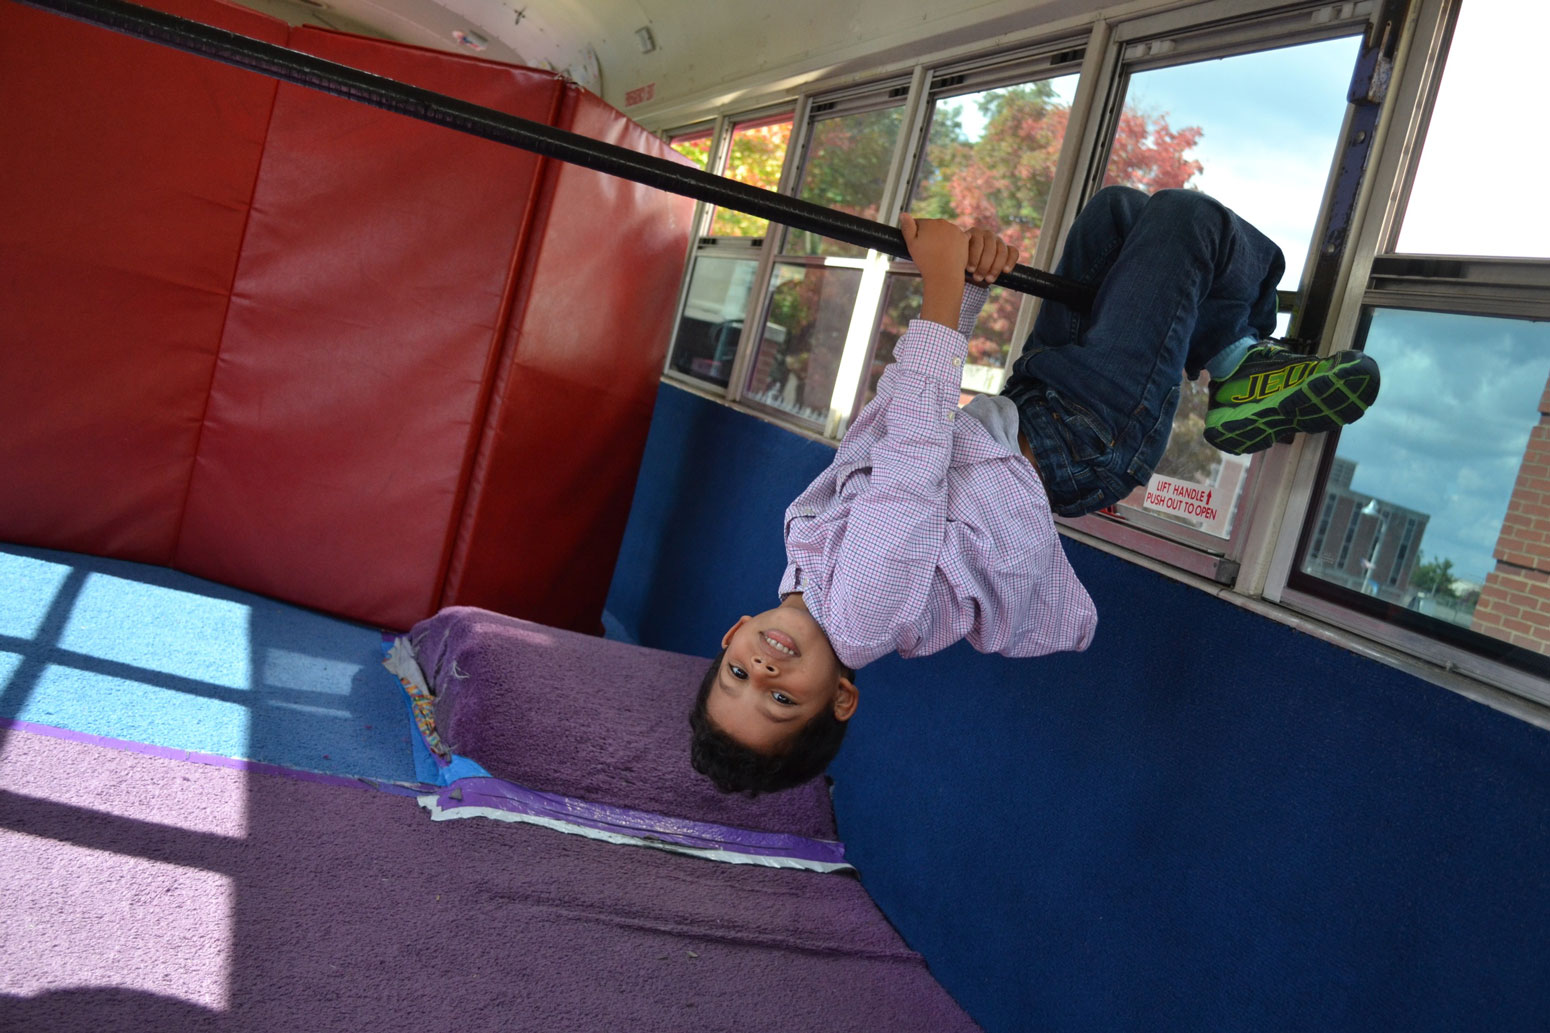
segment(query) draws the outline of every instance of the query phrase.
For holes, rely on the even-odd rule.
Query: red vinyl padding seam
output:
[[[189,466],[177,523],[172,540],[172,555],[176,558],[180,546],[195,474],[198,466],[201,445],[208,420],[214,384],[219,368],[233,301],[236,280],[246,248],[247,235],[253,221],[253,210],[263,165],[269,146],[279,84],[278,80],[272,80],[271,85],[269,113],[250,189],[246,215],[226,291],[226,305],[221,324],[222,328],[204,397],[204,406],[193,451],[193,459]]]
[[[547,211],[547,201],[552,192],[554,160],[539,155],[533,184],[514,243],[500,308],[495,321],[493,347],[488,350],[474,425],[482,429],[477,436],[471,436],[462,462],[456,496],[464,505],[449,523],[449,533],[443,547],[436,583],[441,586],[438,606],[448,606],[448,579],[454,555],[468,533],[467,507],[474,469],[494,431],[487,420],[501,370],[508,368],[507,355],[518,346],[510,330],[518,316],[518,292],[521,288],[521,308],[526,306],[529,292],[521,287],[533,276],[532,263],[528,261],[529,244],[544,221],[542,213]],[[548,124],[557,126],[569,92],[563,81],[557,81],[558,87],[548,115]]]

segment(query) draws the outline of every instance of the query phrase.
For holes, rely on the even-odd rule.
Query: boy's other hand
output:
[[[976,228],[968,232],[968,252],[965,270],[976,282],[993,283],[1000,274],[1011,271],[1015,266],[1019,253],[1017,248],[1008,244],[987,229]]]
[[[953,223],[938,219],[917,219],[905,212],[900,218],[900,229],[913,260],[928,285],[936,279],[961,281],[968,267],[969,237]]]
[[[976,282],[993,283],[997,276],[1013,268],[1018,252],[987,230],[979,229],[966,233],[949,221],[934,219],[917,219],[905,212],[900,218],[900,229],[910,253],[922,276],[923,302],[919,317],[953,328],[959,317],[965,274],[971,276]]]
[[[900,218],[900,229],[914,262],[928,280],[935,275],[962,277],[966,274],[977,282],[993,283],[1000,274],[1012,270],[1019,256],[1019,250],[1003,241],[988,229],[976,228],[966,233],[949,221],[937,219],[918,219],[904,212]]]

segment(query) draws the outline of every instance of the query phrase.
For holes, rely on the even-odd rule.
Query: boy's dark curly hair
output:
[[[844,738],[848,722],[839,720],[830,708],[825,708],[798,731],[786,753],[771,756],[759,753],[741,744],[714,725],[708,717],[706,703],[725,655],[724,648],[711,662],[702,682],[689,721],[692,730],[691,761],[695,770],[708,777],[723,792],[745,792],[750,796],[792,788],[820,775],[836,755]],[[842,673],[853,679],[855,673],[845,668]]]

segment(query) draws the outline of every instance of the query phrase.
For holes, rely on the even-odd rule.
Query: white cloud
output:
[[[1347,88],[1359,43],[1352,37],[1137,73],[1132,79],[1126,100],[1151,114],[1166,114],[1171,129],[1199,126],[1203,134],[1190,155],[1204,167],[1191,184],[1219,199],[1279,244],[1289,266],[1282,287],[1294,290],[1302,270],[1345,111]]]
[[[1352,488],[1431,515],[1421,547],[1426,556],[1450,557],[1461,575],[1480,578],[1494,566],[1492,555],[1530,433],[1539,420],[1538,406],[1550,373],[1550,325],[1503,319],[1435,313],[1383,310],[1375,314],[1365,346],[1382,367],[1383,384],[1379,399],[1367,416],[1342,434],[1338,453],[1359,463]]]

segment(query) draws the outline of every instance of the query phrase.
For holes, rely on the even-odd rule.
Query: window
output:
[[[1215,34],[1132,43],[1124,47],[1126,74],[1121,100],[1109,116],[1112,129],[1101,165],[1094,165],[1092,186],[1121,184],[1151,192],[1171,188],[1198,189],[1219,199],[1278,243],[1288,264],[1279,288],[1288,299],[1299,290],[1347,107],[1347,94],[1360,44],[1357,22],[1334,37],[1220,56],[1225,43]],[[1104,516],[1084,518],[1078,525],[1109,538],[1116,520],[1199,551],[1199,557],[1175,549],[1168,558],[1228,583],[1238,568],[1232,557],[1254,481],[1255,457],[1226,456],[1202,440],[1210,377],[1184,381],[1169,447],[1150,480]],[[1329,36],[1330,29],[1309,19],[1297,32]],[[1291,312],[1283,312],[1276,333],[1286,335]],[[1284,25],[1263,29],[1280,43]],[[1196,49],[1212,55],[1208,60],[1186,60]]]
[[[768,225],[766,220],[720,208],[700,212],[704,232],[691,263],[668,367],[672,371],[724,389],[728,386],[744,328],[746,315],[760,269],[760,250]],[[779,184],[792,126],[791,114],[786,112],[724,123],[719,136],[714,127],[692,129],[671,138],[669,145],[703,169],[710,167],[712,154],[718,154],[714,169],[722,175],[766,189],[775,189]],[[783,333],[778,328],[766,326],[766,335]]]
[[[1423,151],[1406,204],[1396,252],[1537,258],[1550,258],[1550,210],[1542,203],[1524,203],[1523,192],[1509,188],[1459,190],[1459,183],[1489,183],[1482,171],[1520,169],[1526,156],[1543,157],[1543,148],[1525,147],[1525,137],[1537,137],[1540,131],[1524,121],[1522,107],[1503,98],[1537,96],[1543,73],[1529,63],[1503,58],[1504,28],[1514,40],[1546,39],[1550,32],[1550,7],[1535,0],[1469,0],[1461,6],[1448,51],[1440,88],[1426,129]]]
[[[713,129],[709,127],[686,131],[671,138],[669,144],[678,153],[689,160],[702,171],[708,167],[710,150],[714,137]]]
[[[744,397],[750,402],[776,409],[817,431],[830,426],[835,391],[846,353],[856,335],[870,329],[870,310],[876,303],[877,277],[863,275],[868,263],[864,249],[801,230],[788,230],[773,269],[765,301],[765,327],[748,371]],[[818,102],[811,106],[801,171],[795,192],[799,198],[870,219],[878,219],[888,198],[891,172],[903,124],[903,98],[884,88],[840,100]],[[855,325],[860,318],[867,322],[859,331]]]
[[[1067,75],[935,99],[906,210],[920,217],[950,219],[964,228],[987,227],[1019,249],[1022,263],[1030,260],[1038,243],[1078,77]],[[1023,296],[1005,289],[993,288],[970,340],[964,379],[965,394],[999,392],[1012,358],[1012,344]],[[892,359],[894,345],[920,307],[919,275],[896,268],[889,276],[860,405],[870,399],[883,370]]]
[[[1461,6],[1431,0],[1422,7],[1422,32],[1432,31],[1447,62],[1409,66],[1400,85],[1417,114],[1387,153],[1387,205],[1377,204],[1362,230],[1372,253],[1369,274],[1353,285],[1352,340],[1378,360],[1384,378],[1378,402],[1363,420],[1330,438],[1312,480],[1310,513],[1331,512],[1330,526],[1307,519],[1282,599],[1318,613],[1348,611],[1375,637],[1422,643],[1408,648],[1550,703],[1550,663],[1550,321],[1550,274],[1542,206],[1500,207],[1510,190],[1458,189],[1459,183],[1486,184],[1519,160],[1498,134],[1498,99],[1533,89],[1539,75],[1532,67],[1500,60],[1500,27],[1512,23],[1514,34],[1550,30],[1550,18],[1542,7],[1505,0],[1471,0]],[[1338,534],[1351,544],[1339,553],[1328,547]]]
[[[699,379],[724,387],[729,381],[757,268],[756,260],[749,258],[731,258],[709,254],[696,256],[681,311],[671,359],[671,368]]]
[[[1368,612],[1533,669],[1550,670],[1527,653],[1550,658],[1550,423],[1550,324],[1447,312],[1376,308],[1367,313],[1362,343],[1384,371],[1380,401],[1363,420],[1342,431],[1323,490],[1324,506],[1335,514],[1327,541],[1344,526],[1342,550],[1332,556],[1317,534],[1302,555],[1298,583],[1349,605],[1363,605],[1347,593],[1366,596]]]
[[[815,105],[815,109],[826,109],[812,117],[805,160],[797,192],[799,198],[873,220],[879,219],[893,155],[901,128],[904,107],[895,99],[878,108],[868,105],[858,112],[832,108],[825,104]],[[863,249],[803,231],[788,232],[783,253],[793,255],[863,257]]]
[[[768,190],[774,190],[778,187],[792,129],[791,113],[782,114],[735,123],[731,129],[730,138],[719,173],[732,179]],[[769,221],[718,207],[714,212],[708,234],[714,237],[763,238],[767,233]]]
[[[1067,46],[979,60],[960,66],[814,96],[802,106],[799,140],[793,140],[790,116],[722,119],[719,131],[691,126],[671,140],[683,155],[769,188],[790,146],[784,188],[802,199],[889,224],[906,205],[921,216],[953,219],[963,225],[990,225],[1019,245],[1027,262],[1037,245],[1064,141],[1082,49]],[[798,229],[768,229],[764,224],[730,212],[706,212],[705,229],[688,272],[668,372],[724,388],[729,399],[812,433],[839,438],[853,412],[869,399],[897,338],[919,307],[918,275],[911,264]],[[964,378],[965,393],[999,390],[1012,355],[1024,297],[997,289],[975,330]]]

